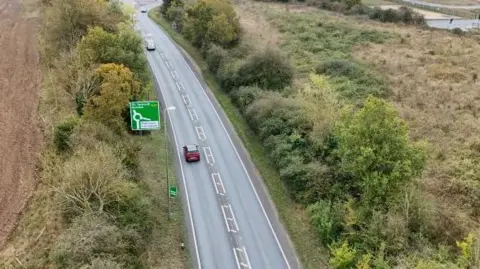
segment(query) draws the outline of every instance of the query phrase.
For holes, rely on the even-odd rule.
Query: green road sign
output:
[[[175,186],[171,186],[170,185],[169,190],[170,197],[176,197],[177,195],[177,187]]]
[[[130,106],[131,128],[133,130],[156,130],[160,129],[160,122],[159,101],[137,101],[135,102],[130,102]]]

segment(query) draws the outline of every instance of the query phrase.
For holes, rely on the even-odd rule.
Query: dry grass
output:
[[[459,37],[444,31],[433,30],[369,21],[308,8],[288,5],[253,2],[245,2],[238,4],[239,15],[247,16],[241,21],[248,35],[259,37],[273,35],[281,48],[304,63],[316,57],[322,62],[321,51],[314,54],[297,46],[290,46],[292,37],[276,28],[275,25],[281,25],[271,16],[288,16],[302,11],[302,16],[316,18],[327,24],[333,22],[337,25],[344,24],[351,28],[374,30],[391,33],[387,42],[375,44],[371,43],[354,46],[346,57],[370,65],[376,72],[385,76],[390,82],[393,93],[389,99],[397,108],[401,116],[409,123],[412,140],[426,139],[431,145],[430,159],[423,175],[418,181],[423,188],[425,200],[435,205],[435,213],[438,217],[433,229],[445,236],[445,240],[452,243],[464,236],[466,232],[480,228],[480,118],[480,91],[478,79],[480,72],[480,45],[476,37]],[[304,32],[315,31],[314,27],[304,27]],[[270,26],[263,26],[264,21],[272,22]],[[304,60],[298,55],[310,55]],[[255,22],[260,22],[261,27],[255,27]],[[297,73],[301,72],[297,63]],[[344,43],[348,38],[343,37]]]
[[[427,190],[439,197],[447,204],[467,211],[477,221],[473,199],[475,195],[470,193],[468,185],[478,181],[480,175],[474,166],[479,163],[480,120],[480,99],[479,84],[476,78],[480,72],[480,67],[476,63],[480,57],[480,46],[477,39],[457,37],[440,31],[428,31],[410,28],[399,31],[403,37],[384,44],[378,44],[359,47],[355,54],[358,59],[373,64],[390,78],[394,92],[391,101],[395,104],[402,116],[410,123],[412,139],[426,139],[434,146],[433,153],[423,178]]]

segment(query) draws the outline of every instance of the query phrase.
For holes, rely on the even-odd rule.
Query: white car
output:
[[[147,8],[146,7],[142,7],[141,9],[141,13],[147,13]]]
[[[156,46],[155,48],[155,44],[153,40],[154,39],[146,39],[145,41],[146,49],[150,51],[151,50],[155,50]]]

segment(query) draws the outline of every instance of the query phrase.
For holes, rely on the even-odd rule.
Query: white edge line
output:
[[[219,191],[216,183],[215,180],[214,174],[215,174],[217,173],[212,173],[211,175],[214,186],[217,194],[219,194]]]
[[[189,196],[185,178],[182,161],[181,156],[178,150],[178,143],[174,126],[171,120],[170,113],[167,113],[170,124],[174,138],[177,153],[178,161],[180,165],[183,184],[185,189],[185,195],[187,202],[188,214],[189,214],[191,229],[192,227],[192,232],[197,260],[198,269],[202,269],[201,263],[196,235],[195,227],[194,226],[192,212],[191,210]],[[166,107],[166,99],[163,93],[163,91],[157,76],[155,73],[151,63],[149,62],[147,57],[147,62],[151,67],[154,74],[155,79],[157,82],[160,89],[160,92],[162,96]]]
[[[285,262],[288,268],[291,269],[291,267],[285,254],[282,246],[281,245],[274,229],[262,203],[254,186],[250,176],[231,138],[228,132],[212,102],[208,96],[203,86],[198,79],[194,72],[184,58],[183,54],[176,48],[181,55],[181,59],[186,65],[192,74],[196,82],[200,87],[206,98],[211,106],[221,125],[226,134],[228,139],[236,154],[242,166],[242,167],[246,174],[252,188],[265,216],[271,230],[273,234],[277,244],[281,252]],[[164,34],[163,30],[160,29]]]
[[[227,218],[225,213],[224,206],[221,206],[222,212],[226,227],[229,233],[230,231],[231,233],[231,230],[229,226]]]
[[[233,248],[233,251],[237,265],[238,269],[242,268],[240,266],[240,265],[237,252],[236,253],[236,248]]]

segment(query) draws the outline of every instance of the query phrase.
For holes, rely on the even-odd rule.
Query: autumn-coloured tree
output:
[[[119,127],[122,123],[122,113],[127,108],[129,101],[134,100],[140,95],[141,90],[139,82],[133,78],[133,74],[128,68],[121,64],[103,64],[96,70],[96,74],[99,78],[101,82],[100,87],[98,92],[87,100],[84,111],[84,117],[100,122],[111,127]]]

